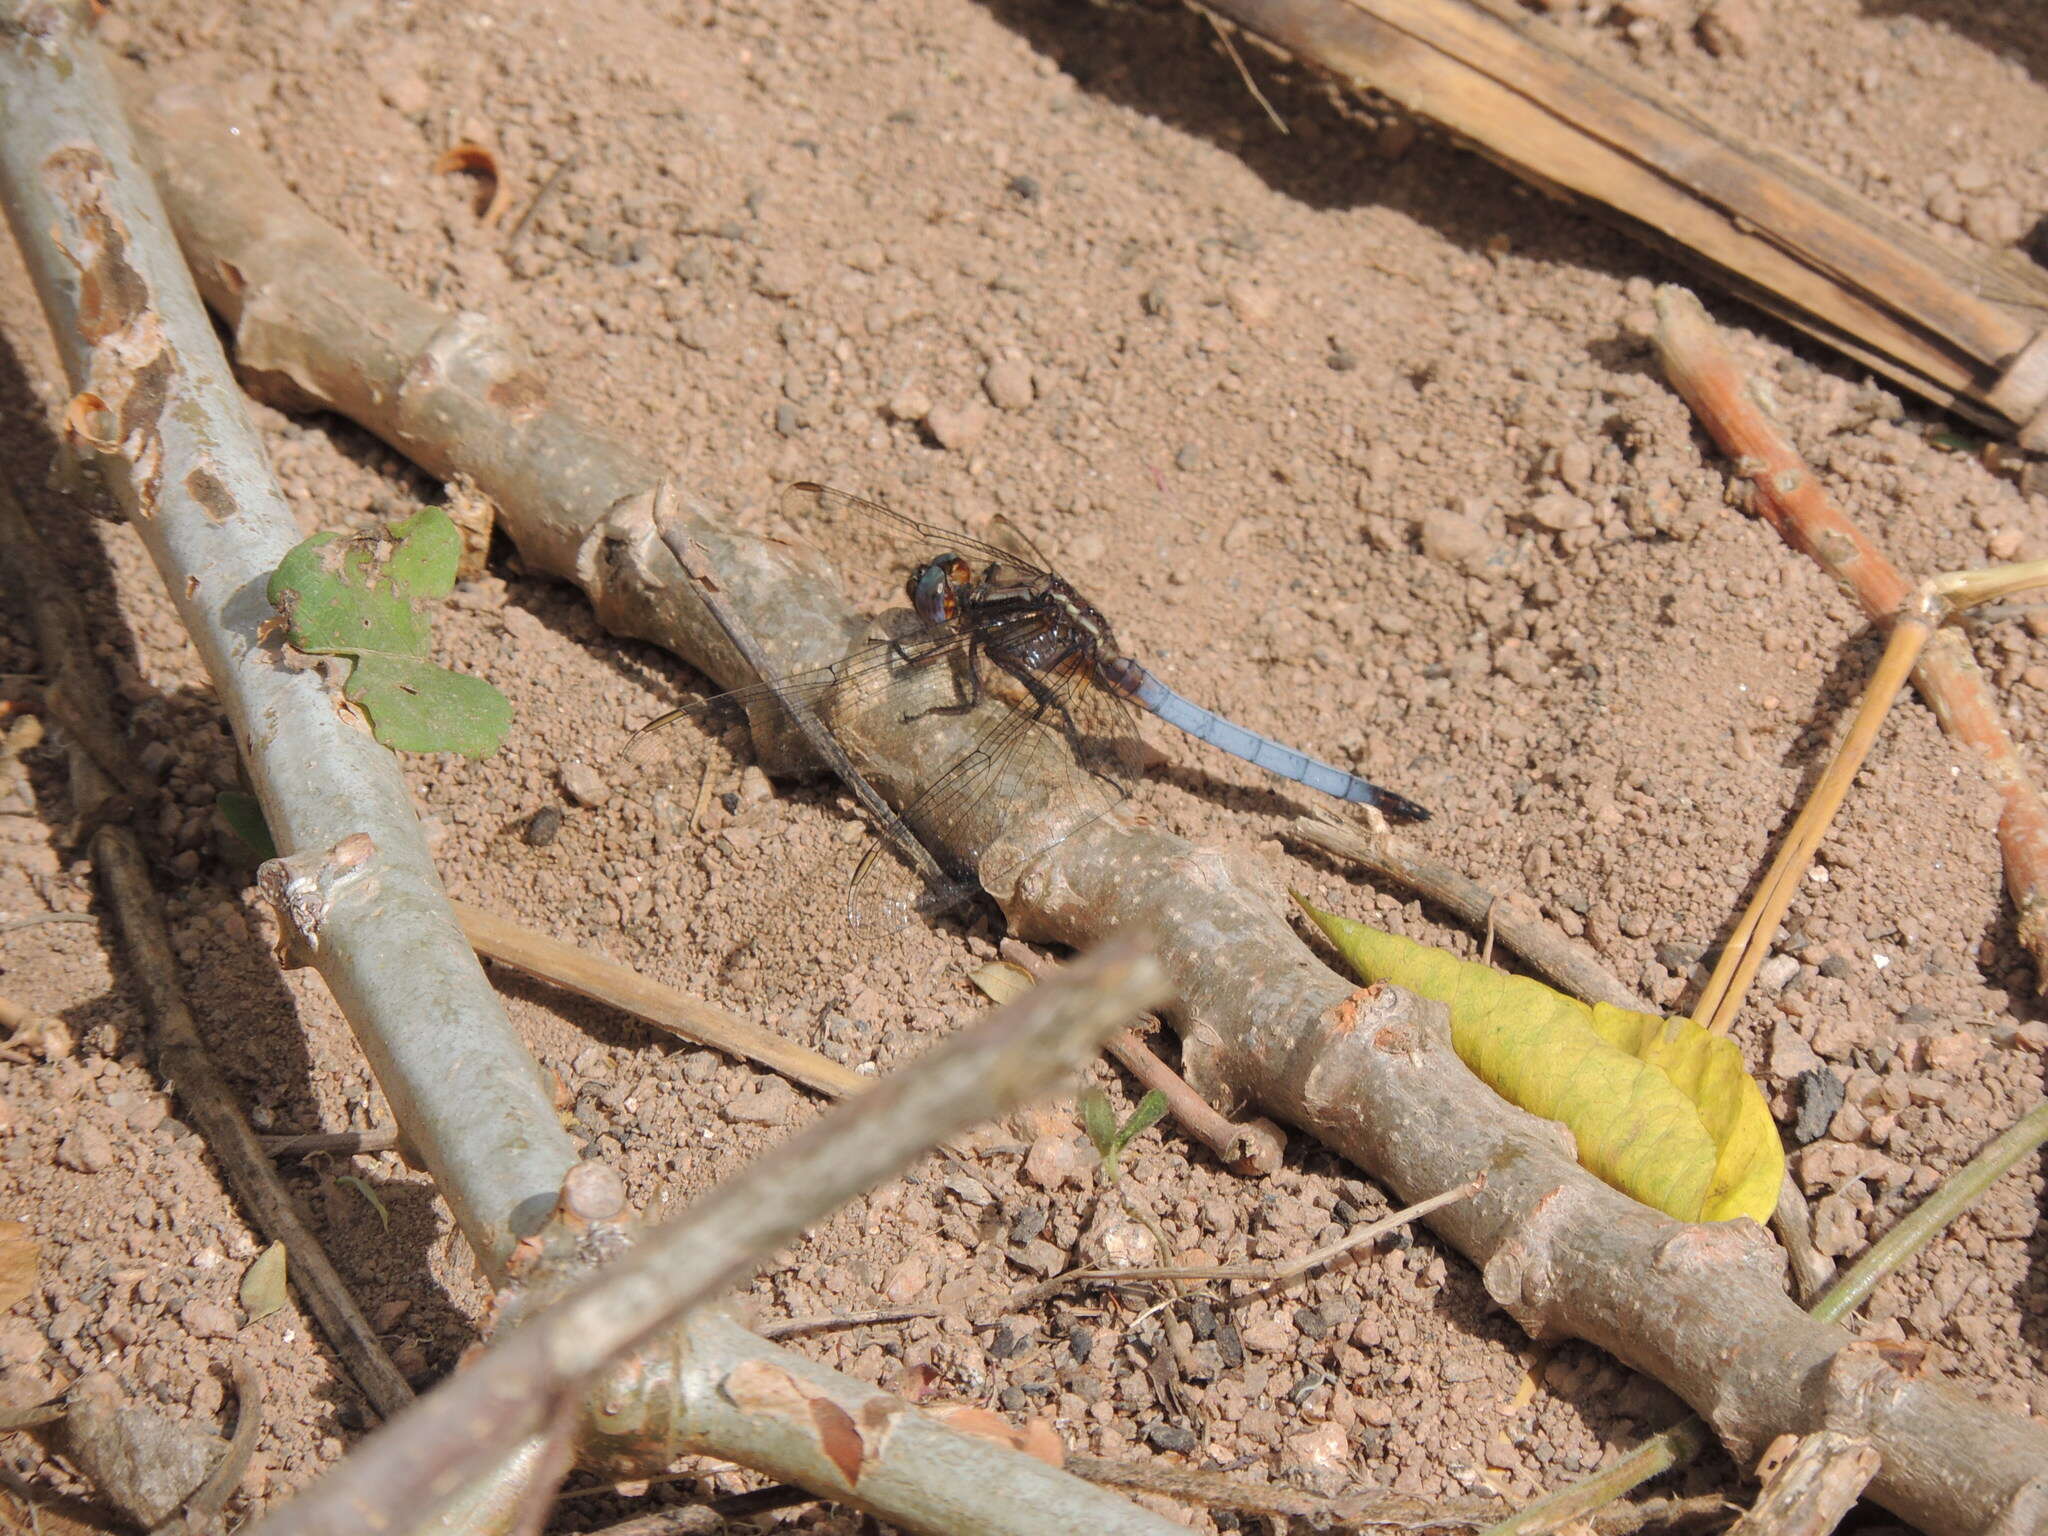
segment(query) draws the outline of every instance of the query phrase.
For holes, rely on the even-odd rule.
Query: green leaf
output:
[[[355,657],[344,695],[364,709],[378,740],[393,749],[419,752],[454,751],[477,758],[496,750],[511,722],[510,703],[485,681],[456,674],[427,662],[429,632],[424,603],[452,592],[461,548],[460,531],[440,508],[427,508],[381,535],[317,534],[290,551],[268,583],[268,598],[287,620],[289,642],[300,651]]]
[[[1743,1068],[1738,1046],[1684,1018],[1665,1019],[1599,1004],[1590,1007],[1529,979],[1510,976],[1300,903],[1365,980],[1393,982],[1450,1007],[1453,1045],[1461,1059],[1495,1091],[1531,1112],[1564,1123],[1574,1132],[1583,1166],[1614,1187],[1683,1221],[1717,1221],[1745,1215],[1764,1223],[1773,1211],[1783,1176],[1783,1147],[1760,1089]]]
[[[387,1207],[370,1185],[359,1176],[351,1175],[341,1175],[336,1182],[352,1187],[368,1202],[378,1215],[384,1230],[389,1231],[389,1215]]]
[[[1084,1130],[1101,1158],[1108,1160],[1114,1156],[1116,1144],[1116,1128],[1113,1111],[1106,1094],[1100,1088],[1090,1088],[1081,1095],[1079,1104]]]
[[[417,598],[441,599],[453,592],[462,545],[460,532],[444,510],[428,506],[410,518],[391,527],[390,533],[399,541],[388,564],[390,578]]]
[[[429,662],[366,653],[358,658],[343,692],[346,697],[366,710],[377,740],[396,750],[417,752],[454,751],[470,757],[484,757],[497,749],[511,723],[511,703],[486,680],[453,672]]]
[[[243,791],[223,791],[216,797],[216,809],[229,829],[259,860],[266,861],[277,857],[277,850],[260,803],[255,796]]]
[[[1164,1093],[1156,1088],[1145,1094],[1117,1135],[1117,1149],[1119,1153],[1140,1135],[1157,1123],[1167,1113],[1168,1101]]]
[[[327,533],[314,535],[291,551],[273,574],[266,591],[271,602],[288,621],[290,642],[296,649],[315,654],[356,654],[375,652],[417,656],[427,653],[429,635],[425,619],[414,609],[412,589],[392,580],[386,567],[378,558],[380,542],[375,536],[348,537]]]
[[[239,1298],[250,1322],[257,1321],[283,1308],[287,1299],[287,1254],[283,1242],[272,1242],[245,1271],[239,1290]]]

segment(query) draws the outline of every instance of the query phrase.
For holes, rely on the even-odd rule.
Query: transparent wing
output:
[[[920,889],[891,848],[879,842],[865,850],[848,892],[848,918],[856,927],[892,929],[920,913],[930,916],[967,900],[987,877],[1004,879],[1116,807],[1127,797],[1137,731],[1129,707],[1093,684],[1086,668],[1077,665],[1037,677],[1045,695],[1003,699],[986,707],[992,717],[969,749],[901,811],[904,820],[927,848],[948,851],[958,861],[957,880],[938,890]],[[987,866],[980,852],[1006,836],[1014,814],[1031,815],[1033,837],[1001,871]],[[1057,787],[1052,809],[1044,809],[1048,785]],[[985,658],[979,664],[985,684],[991,669]]]
[[[793,522],[807,523],[846,513],[880,526],[899,542],[916,551],[914,563],[921,563],[946,550],[1011,568],[1025,578],[1048,575],[1041,556],[1034,562],[1035,549],[1005,519],[1001,527],[1017,534],[1020,548],[1004,548],[975,538],[957,529],[923,522],[875,502],[815,483],[799,482],[786,486],[779,501],[782,514]]]
[[[824,720],[851,718],[883,704],[895,689],[906,661],[916,665],[939,663],[968,644],[966,635],[949,634],[910,642],[879,640],[859,648],[829,666],[687,702],[637,729],[618,756],[635,771],[658,771],[702,756],[699,734],[714,725],[718,718],[738,712],[751,719],[761,710],[773,710],[778,717],[788,717],[785,699],[793,700]]]

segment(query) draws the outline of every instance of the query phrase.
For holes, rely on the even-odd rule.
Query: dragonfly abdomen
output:
[[[1204,742],[1287,779],[1348,802],[1374,806],[1395,821],[1427,820],[1429,811],[1402,796],[1228,720],[1176,693],[1136,662],[1126,658],[1105,666],[1106,680],[1117,691],[1167,723]]]

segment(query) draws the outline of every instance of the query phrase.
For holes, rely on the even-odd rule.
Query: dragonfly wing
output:
[[[996,564],[1011,567],[1024,579],[1048,574],[1028,542],[1019,536],[1016,547],[1007,548],[972,537],[960,530],[920,521],[874,501],[811,482],[798,482],[785,487],[779,503],[783,515],[799,525],[813,524],[847,514],[884,529],[902,547],[912,552],[911,568],[945,551],[960,553],[980,565]],[[1014,526],[1003,520],[1002,528],[1014,532]]]
[[[1115,735],[1128,724],[1128,711],[1075,673],[1048,677],[1050,699],[1023,706],[993,701],[983,707],[990,718],[970,747],[903,809],[903,818],[924,845],[949,857],[956,880],[936,891],[908,882],[887,849],[870,848],[855,873],[848,900],[849,919],[859,926],[885,928],[959,904],[981,886],[1006,886],[1029,862],[1121,804],[1128,794],[1129,763]]]
[[[966,643],[963,636],[945,635],[905,641],[882,639],[861,647],[828,666],[686,702],[634,731],[618,758],[639,773],[702,760],[705,734],[720,718],[739,713],[751,723],[767,718],[777,724],[795,726],[789,715],[792,704],[810,711],[829,727],[851,722],[889,702],[907,660],[922,667],[943,663]]]

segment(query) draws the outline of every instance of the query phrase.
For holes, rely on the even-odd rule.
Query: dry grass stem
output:
[[[1351,821],[1320,814],[1296,819],[1282,830],[1282,836],[1343,860],[1353,861],[1413,891],[1475,930],[1489,927],[1499,940],[1554,986],[1582,999],[1640,1011],[1654,1011],[1652,1006],[1616,977],[1589,947],[1571,939],[1537,914],[1526,898],[1487,888],[1383,825],[1364,830]]]
[[[1885,554],[1832,503],[1798,453],[1761,408],[1694,295],[1667,284],[1657,291],[1657,343],[1667,376],[1723,451],[1755,488],[1757,510],[1787,542],[1807,554],[1852,592],[1869,618],[1887,627],[1906,610],[1913,590]],[[1945,628],[1929,637],[1914,671],[1915,684],[1948,733],[1973,750],[2002,803],[1999,832],[2007,886],[2018,914],[2017,935],[2035,961],[2038,981],[2048,986],[2048,804],[2035,788],[2002,721],[1987,681],[1960,633]]]
[[[829,1097],[840,1099],[872,1086],[874,1080],[707,1002],[641,975],[631,969],[462,902],[454,902],[456,917],[479,955],[625,1012],[670,1034],[762,1065]]]

